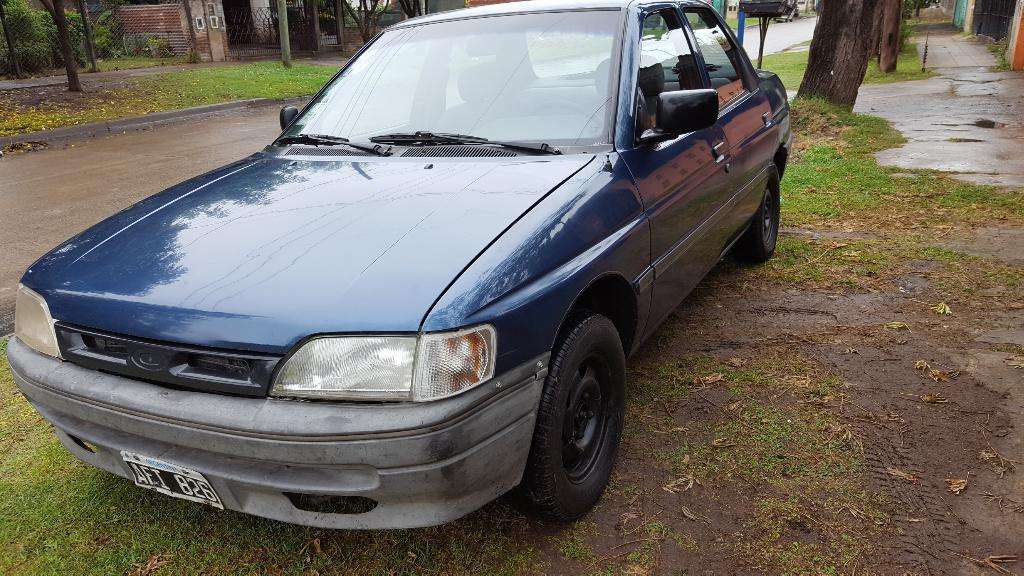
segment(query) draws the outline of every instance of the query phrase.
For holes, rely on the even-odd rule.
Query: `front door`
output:
[[[722,130],[716,126],[658,143],[638,143],[622,155],[634,176],[650,219],[652,231],[652,264],[655,279],[649,327],[656,327],[682,300],[717,260],[721,250],[706,244],[710,218],[721,205],[729,192],[725,166],[729,160]],[[636,136],[655,126],[658,93],[669,91],[705,88],[706,82],[681,23],[679,12],[671,7],[646,14],[639,49],[640,61],[634,77],[636,87],[634,116]]]
[[[759,205],[768,179],[768,163],[773,156],[776,143],[767,127],[772,110],[766,96],[758,90],[756,78],[748,60],[732,36],[710,8],[687,8],[684,12],[695,41],[698,54],[702,62],[711,86],[718,91],[720,108],[719,124],[724,132],[729,158],[730,186],[733,192],[721,217],[721,225],[715,228],[721,233],[717,241],[721,250],[742,231]]]

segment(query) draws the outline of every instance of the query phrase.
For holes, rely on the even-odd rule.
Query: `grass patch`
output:
[[[789,225],[844,230],[868,230],[883,235],[904,236],[908,230],[964,228],[998,221],[1024,222],[1024,193],[962,182],[935,171],[902,171],[880,166],[870,153],[900,145],[905,140],[884,120],[843,110],[819,100],[798,99],[793,105],[793,123],[796,139],[794,154],[783,181],[783,221]]]
[[[922,71],[916,44],[912,42],[907,42],[900,54],[897,63],[897,67],[894,72],[886,74],[879,71],[876,60],[870,60],[864,79],[865,84],[898,82],[924,79],[934,76],[934,71]],[[784,52],[765,56],[762,67],[775,73],[779,76],[787,90],[796,91],[799,87],[806,69],[809,51],[799,51],[797,52]]]
[[[183,56],[177,56],[166,58],[156,58],[141,56],[134,57],[125,57],[109,59],[97,59],[97,67],[101,72],[167,66],[183,64],[187,62],[187,58]]]
[[[991,54],[996,58],[997,62],[996,66],[993,68],[997,71],[1006,71],[1010,70],[1010,64],[1007,57],[1009,46],[1009,38],[1005,38],[999,41],[989,43],[986,47]]]
[[[68,126],[144,115],[156,112],[243,99],[262,98],[276,99],[311,95],[335,74],[331,67],[298,64],[287,70],[275,62],[258,62],[231,66],[220,66],[170,72],[130,79],[126,87],[74,95],[62,92],[59,99],[32,106],[19,105],[13,98],[0,98],[0,137]]]

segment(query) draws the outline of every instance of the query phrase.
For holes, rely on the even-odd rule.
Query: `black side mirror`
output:
[[[641,137],[641,141],[654,141],[672,138],[681,134],[697,131],[713,126],[717,122],[719,111],[719,99],[717,91],[713,89],[687,90],[663,92],[658,95],[658,105],[656,117],[656,128],[646,131]]]
[[[283,131],[293,121],[298,114],[299,111],[297,107],[293,106],[285,106],[280,111],[279,116],[280,126]]]

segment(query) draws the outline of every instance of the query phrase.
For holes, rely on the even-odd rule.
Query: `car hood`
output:
[[[56,320],[125,335],[204,346],[282,353],[308,335],[324,333],[417,331],[431,306],[469,263],[537,201],[592,160],[593,156],[537,157],[449,160],[428,163],[406,159],[298,161],[261,154],[182,184],[147,199],[85,231],[40,259],[25,275],[22,282],[44,295]]]

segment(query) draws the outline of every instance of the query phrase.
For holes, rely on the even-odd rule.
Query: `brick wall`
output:
[[[154,35],[168,38],[173,52],[177,55],[183,55],[188,52],[189,44],[188,34],[183,28],[183,11],[178,4],[123,6],[117,9],[117,18],[121,23],[124,34]]]

